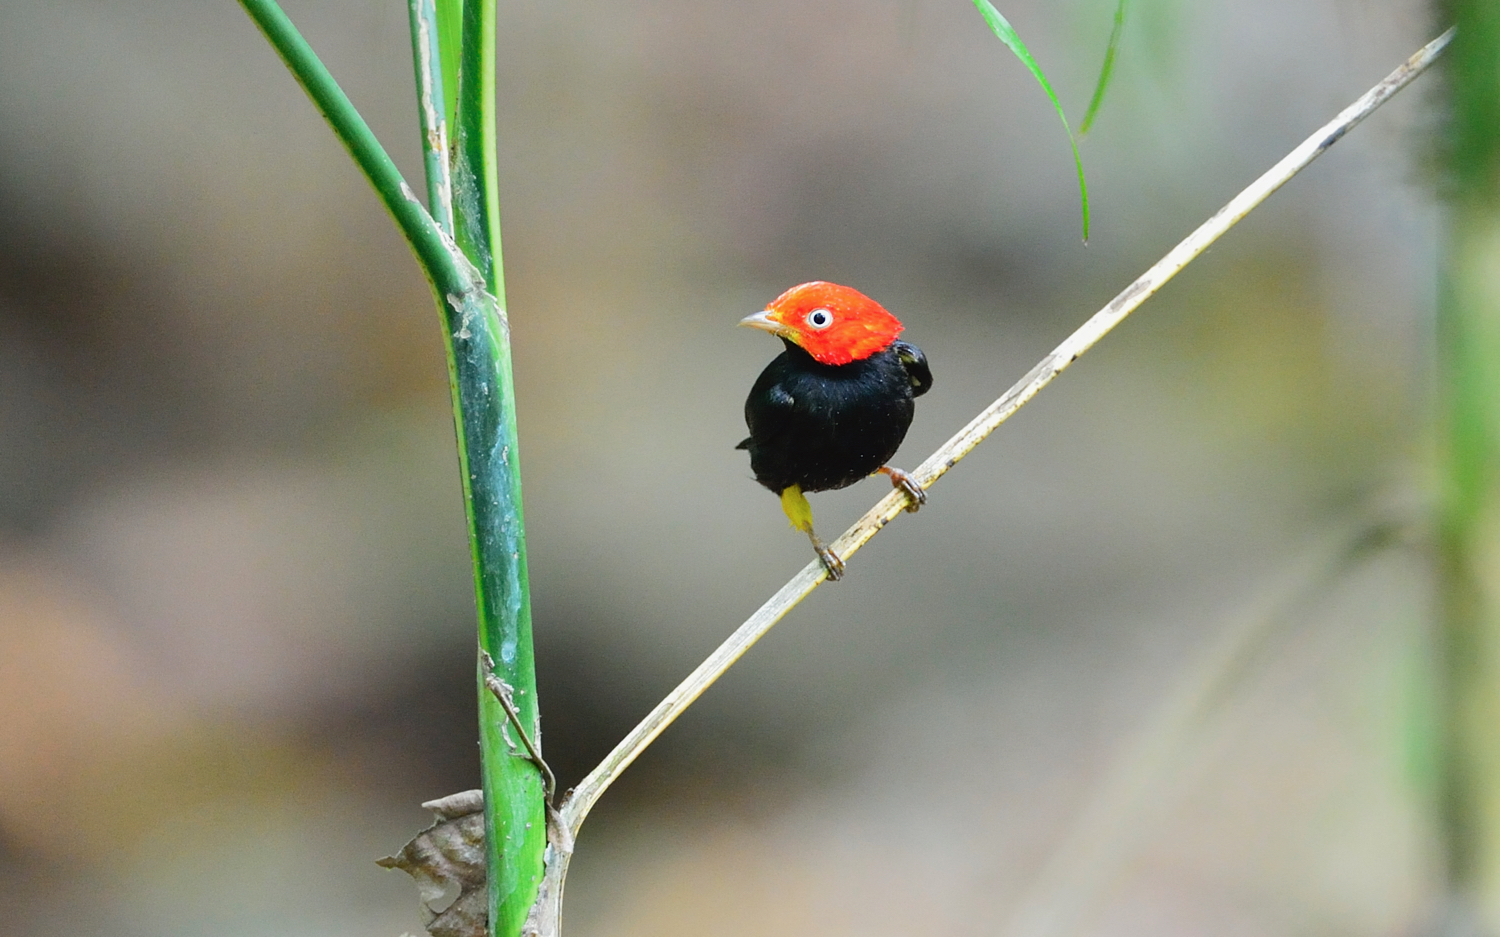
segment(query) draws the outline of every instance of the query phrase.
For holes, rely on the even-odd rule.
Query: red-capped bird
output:
[[[782,339],[787,349],[770,363],[755,382],[744,407],[750,436],[736,447],[748,450],[757,481],[781,497],[782,507],[793,527],[807,533],[831,580],[842,578],[843,562],[814,534],[811,508],[803,493],[843,488],[880,471],[911,500],[906,510],[915,511],[925,500],[925,492],[904,471],[886,465],[903,440],[914,415],[914,400],[932,387],[932,374],[921,350],[897,339],[904,326],[878,303],[854,289],[818,280],[791,288],[760,312],[741,320],[739,324],[771,332]]]

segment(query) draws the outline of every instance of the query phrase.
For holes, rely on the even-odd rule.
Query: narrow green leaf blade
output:
[[[1090,103],[1079,130],[1080,137],[1088,133],[1101,106],[1108,86],[1111,80],[1117,52],[1122,35],[1127,13],[1128,0],[1118,0],[1113,26],[1108,42],[1100,74]]]
[[[1032,73],[1050,99],[1063,125],[1071,146],[1080,189],[1083,237],[1085,243],[1089,235],[1090,216],[1088,196],[1085,177],[1075,137],[1069,125],[1062,107],[1048,80],[1013,27],[989,0],[973,0],[974,4],[994,33]]]

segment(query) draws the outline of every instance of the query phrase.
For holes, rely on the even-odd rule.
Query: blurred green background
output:
[[[1437,210],[1429,191],[1436,85],[1425,77],[1264,206],[1000,432],[787,621],[651,749],[591,815],[572,869],[566,908],[569,934],[1408,934],[1432,917],[1438,853],[1421,729],[1431,585],[1415,555],[1389,550],[1315,592],[1205,717],[1177,736],[1103,868],[1052,863],[1099,788],[1227,631],[1256,616],[1335,531],[1384,504],[1419,500],[1426,470]],[[233,3],[0,2],[0,932],[28,937],[421,934],[411,883],[373,865],[429,820],[417,803],[477,784],[470,578],[437,317],[417,266],[357,171],[245,15]],[[856,285],[900,315],[937,375],[897,463],[911,468],[1227,198],[1438,32],[1415,1],[1134,2],[1108,103],[1082,149],[1095,212],[1091,243],[1080,243],[1073,163],[1049,103],[966,1],[503,3],[500,40],[500,173],[546,752],[567,786],[811,554],[738,452],[744,395],[776,343],[732,326],[790,285],[817,277]],[[307,0],[284,5],[415,183],[420,173],[405,4]],[[1114,3],[1002,3],[1077,122],[1091,94]],[[836,533],[885,491],[876,482],[813,498],[821,529]]]

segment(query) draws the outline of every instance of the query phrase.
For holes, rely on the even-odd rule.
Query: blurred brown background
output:
[[[1435,93],[1429,77],[1382,111],[1256,213],[942,482],[921,514],[899,521],[768,637],[611,791],[585,828],[568,891],[569,934],[1405,934],[1428,918],[1434,858],[1420,733],[1427,590],[1421,564],[1396,550],[1314,592],[1204,717],[1174,736],[1129,810],[1089,804],[1227,630],[1254,618],[1335,529],[1421,486],[1436,213],[1422,165]],[[428,821],[416,803],[476,784],[471,594],[438,323],[420,273],[364,181],[235,3],[3,0],[0,30],[0,932],[24,936],[369,935],[422,932],[411,883],[373,864]],[[1240,187],[1436,33],[1415,1],[1135,2],[1109,102],[1083,149],[1096,214],[1084,247],[1069,153],[1051,106],[966,0],[713,1],[504,2],[500,40],[501,187],[547,750],[564,783],[574,782],[657,699],[811,555],[737,451],[744,393],[777,346],[732,325],[794,283],[819,277],[857,285],[900,315],[937,374],[897,463],[911,467]],[[404,3],[287,2],[290,12],[415,183],[420,172]],[[1092,90],[1114,3],[1011,0],[1003,4],[1077,121]],[[875,482],[813,499],[823,530],[837,532],[884,492]],[[1054,860],[1065,841],[1113,858]]]

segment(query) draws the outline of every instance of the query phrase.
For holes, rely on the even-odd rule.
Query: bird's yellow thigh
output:
[[[812,513],[810,505],[798,485],[793,485],[781,491],[781,501],[783,509],[791,524],[795,528],[806,533],[812,533]]]

